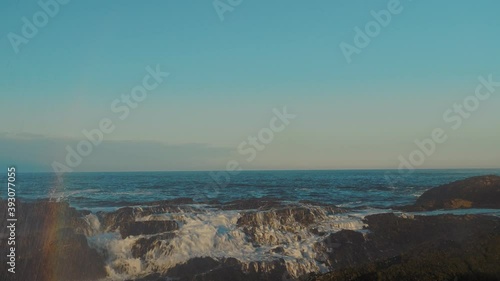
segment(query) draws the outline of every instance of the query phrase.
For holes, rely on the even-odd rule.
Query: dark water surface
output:
[[[63,182],[59,183],[53,173],[20,173],[17,177],[17,197],[32,200],[51,197],[67,201],[72,205],[79,208],[103,208],[136,205],[151,201],[172,199],[184,197],[191,198],[198,202],[213,200],[224,202],[241,199],[269,197],[292,202],[307,200],[320,203],[328,203],[346,207],[354,207],[365,206],[383,208],[394,205],[410,204],[427,189],[443,184],[473,176],[492,174],[500,175],[500,170],[418,170],[397,179],[388,179],[388,175],[392,177],[399,175],[397,171],[383,170],[294,171],[243,171],[236,175],[227,176],[214,172],[165,172],[71,173],[65,174]]]

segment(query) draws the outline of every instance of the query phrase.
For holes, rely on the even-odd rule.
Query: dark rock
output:
[[[183,212],[183,213],[199,211],[197,208],[184,204],[192,201],[190,199],[181,198],[177,200],[166,200],[146,203],[153,206],[135,207],[125,207],[109,213],[104,212],[100,212],[97,214],[100,219],[104,231],[114,231],[136,221],[137,219],[148,216],[153,216],[158,214],[171,213],[178,213]]]
[[[370,241],[366,241],[362,233],[350,230],[342,230],[336,233],[331,234],[327,237],[322,242],[315,245],[315,248],[318,253],[317,260],[323,262],[332,268],[339,268],[361,264],[380,258],[380,251]]]
[[[274,248],[271,250],[271,252],[281,254],[285,252],[283,247],[281,246]]]
[[[140,235],[146,235],[155,234],[173,231],[179,228],[178,224],[174,221],[141,221],[135,222],[128,223],[120,227],[120,233],[123,239],[131,235],[133,236]]]
[[[0,280],[23,280],[37,281],[70,280],[78,281],[83,280],[97,280],[105,277],[104,260],[95,249],[90,248],[84,235],[80,234],[75,231],[85,226],[86,222],[82,217],[85,213],[77,211],[66,203],[59,203],[44,201],[40,201],[33,203],[22,203],[17,201],[16,243],[16,274],[7,273],[6,255],[0,255],[0,263],[5,266],[0,266]],[[0,229],[6,229],[6,215],[4,206],[0,206]],[[0,245],[7,245],[7,237],[1,236]]]
[[[416,216],[412,219],[406,219],[390,214],[379,214],[366,217],[364,222],[368,224],[369,233],[365,235],[354,231],[344,230],[330,235],[315,246],[318,252],[324,254],[319,256],[319,261],[326,261],[332,268],[336,269],[348,266],[354,266],[399,255],[403,252],[419,246],[424,243],[442,240],[454,241],[460,243],[474,234],[491,232],[500,225],[500,221],[498,218],[483,216],[454,216],[450,215],[432,216]]]
[[[163,274],[154,274],[135,281],[153,281],[166,280],[189,281],[219,281],[223,280],[240,281],[271,281],[294,280],[292,279],[282,279],[286,274],[286,268],[284,260],[280,259],[267,262],[257,262],[243,263],[234,258],[228,258],[216,259],[208,257],[199,257],[191,259],[185,263],[177,265]]]
[[[474,177],[459,181],[454,182],[430,189],[420,196],[414,205],[395,208],[407,211],[420,211],[442,209],[480,208],[500,208],[500,176],[490,175],[492,176],[482,176]]]
[[[474,236],[462,243],[443,240],[425,244],[401,255],[380,261],[355,267],[342,269],[311,279],[319,281],[362,281],[366,280],[395,281],[403,280],[422,281],[489,281],[500,280],[500,234],[491,234],[490,235]]]
[[[253,281],[257,280],[262,281],[268,281],[283,280],[282,278],[286,272],[286,267],[283,259],[266,262],[251,262],[248,264],[244,264],[233,258],[221,259],[218,266],[208,271],[202,273],[198,273],[192,280],[201,281],[218,281],[222,280],[243,281]]]
[[[105,231],[114,231],[118,229],[123,227],[128,224],[135,221],[135,209],[130,207],[124,207],[126,208],[121,208],[116,211],[108,213],[103,212],[99,212],[98,215],[100,219],[102,226]]]
[[[436,216],[416,216],[412,219],[398,217],[392,214],[379,214],[366,217],[365,221],[368,225],[369,232],[364,235],[356,232],[344,230],[329,236],[321,243],[315,245],[318,251],[325,254],[320,260],[324,261],[335,270],[331,273],[310,279],[313,280],[424,280],[499,280],[500,274],[500,219],[496,217],[471,215],[463,216],[442,215]]]
[[[196,258],[191,259],[185,263],[177,265],[169,270],[165,275],[173,279],[186,280],[194,280],[195,276],[210,271],[222,264],[218,261],[209,257],[202,257]]]

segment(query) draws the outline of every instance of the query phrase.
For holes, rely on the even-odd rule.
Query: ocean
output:
[[[398,171],[392,170],[331,170],[303,171],[243,171],[236,175],[231,175],[228,182],[224,179],[213,178],[209,172],[116,172],[68,173],[63,175],[64,181],[59,182],[53,173],[19,173],[17,179],[17,197],[27,200],[45,199],[49,198],[66,201],[76,208],[95,210],[102,209],[115,209],[120,207],[140,205],[147,202],[180,198],[190,198],[199,203],[217,200],[221,203],[250,198],[270,198],[292,202],[307,201],[337,205],[341,207],[362,207],[385,208],[390,206],[410,204],[425,191],[433,187],[473,176],[493,174],[500,175],[500,169],[469,170],[416,170],[412,173],[406,173],[396,181],[388,179],[399,175]]]

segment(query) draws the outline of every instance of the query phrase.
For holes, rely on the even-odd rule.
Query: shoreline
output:
[[[168,277],[177,280],[369,280],[378,274],[399,277],[379,280],[412,280],[401,274],[413,271],[424,280],[439,270],[426,271],[421,265],[440,261],[437,256],[460,256],[444,264],[452,270],[442,273],[443,278],[460,278],[456,280],[484,280],[480,279],[459,279],[472,276],[495,277],[500,271],[491,263],[500,258],[500,251],[491,254],[487,249],[500,247],[500,205],[492,209],[480,208],[496,201],[500,178],[495,176],[482,176],[451,183],[428,190],[412,206],[394,206],[393,210],[342,208],[333,205],[306,201],[295,203],[266,198],[237,200],[225,203],[214,202],[203,206],[188,198],[148,202],[139,207],[123,207],[111,212],[95,212],[75,209],[65,202],[18,202],[19,223],[17,237],[20,245],[18,251],[18,265],[25,264],[25,271],[16,274],[16,280],[51,280],[55,276],[64,280],[163,280]],[[475,263],[469,270],[457,265]],[[0,275],[6,280],[11,277],[1,269]],[[447,204],[459,202],[450,195],[461,195],[459,204]],[[28,270],[27,264],[39,264],[32,270]],[[63,265],[51,268],[52,261]],[[481,191],[486,199],[477,197]],[[5,201],[1,201],[0,206],[4,210]]]

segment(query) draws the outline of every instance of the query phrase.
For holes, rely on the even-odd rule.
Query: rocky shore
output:
[[[484,176],[471,178],[430,189],[419,198],[414,205],[393,207],[394,211],[362,217],[359,228],[350,221],[340,222],[331,218],[349,218],[349,210],[330,205],[315,205],[310,202],[286,203],[271,199],[249,199],[222,204],[215,202],[202,209],[190,199],[182,199],[154,202],[138,207],[125,207],[112,212],[99,212],[79,211],[62,202],[58,203],[43,201],[17,204],[19,226],[16,230],[16,275],[6,272],[7,266],[0,267],[0,280],[23,280],[42,281],[65,280],[71,281],[104,279],[153,281],[166,280],[274,280],[343,280],[500,280],[500,217],[485,215],[423,215],[417,212],[441,209],[500,208],[500,176]],[[214,230],[230,233],[215,233],[220,241],[202,241],[203,235],[210,235],[213,229],[203,223],[207,215],[225,211],[228,216],[214,215],[210,218],[227,227]],[[218,255],[190,257],[179,255],[184,250],[211,248],[222,250]],[[266,259],[252,260],[231,256],[236,251],[244,252],[250,250],[265,254]],[[6,201],[0,201],[0,227],[6,229]],[[8,235],[2,230],[0,238],[2,249],[7,245]],[[121,277],[135,270],[144,273],[132,278]],[[204,228],[207,232],[188,232],[189,229]],[[6,265],[6,254],[1,254],[0,263]],[[191,235],[190,240],[180,240],[182,235]],[[327,232],[326,225],[339,230]]]

